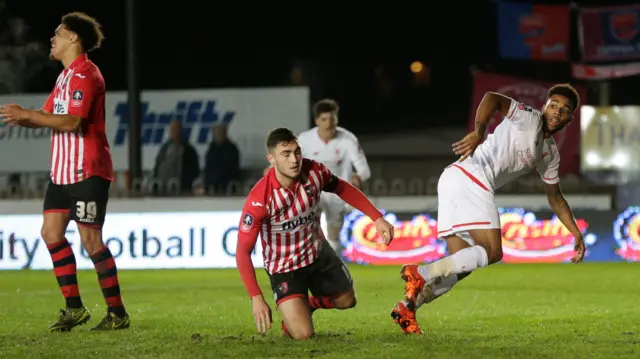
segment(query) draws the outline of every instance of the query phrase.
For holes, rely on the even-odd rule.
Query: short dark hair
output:
[[[560,95],[565,97],[569,99],[569,100],[573,105],[573,110],[577,109],[580,104],[580,98],[578,93],[574,87],[567,83],[563,84],[559,84],[555,85],[548,90],[547,99],[551,98],[554,95]]]
[[[297,141],[297,137],[290,129],[286,128],[277,128],[270,131],[267,137],[266,144],[267,150],[271,151],[276,148],[279,144],[283,143],[287,144],[294,141]]]
[[[100,47],[104,38],[101,24],[94,18],[82,12],[72,12],[62,16],[61,23],[68,29],[78,35],[83,48],[87,53]]]
[[[331,99],[324,99],[319,101],[314,104],[312,110],[314,118],[314,119],[321,115],[323,113],[332,112],[336,112],[336,114],[339,110],[339,107],[336,101]]]

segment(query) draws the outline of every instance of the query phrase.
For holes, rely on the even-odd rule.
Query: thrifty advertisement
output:
[[[119,213],[110,215],[104,230],[104,239],[116,259],[120,269],[209,268],[236,268],[235,253],[240,210],[220,212],[142,213]],[[355,210],[348,214],[341,233],[341,239],[344,249],[341,254],[346,262],[377,265],[399,265],[412,262],[431,262],[447,255],[447,246],[443,239],[437,237],[437,213],[400,213],[386,212],[385,216],[395,227],[396,239],[388,246],[382,244],[370,219]],[[548,212],[531,212],[517,208],[502,209],[501,216],[504,263],[568,262],[573,255],[573,237],[554,215]],[[631,207],[622,212],[608,211],[575,211],[574,215],[587,245],[585,261],[640,261],[640,207]],[[40,236],[41,217],[37,215],[0,216],[0,270],[19,269],[50,269],[52,265],[50,256]],[[81,245],[76,225],[71,224],[66,235],[75,251],[78,269],[89,269],[94,267]],[[258,240],[252,258],[255,268],[263,267],[261,242]],[[326,234],[326,223],[323,216],[321,226]]]
[[[238,89],[162,91],[145,91],[141,92],[142,150],[142,163],[144,171],[153,169],[155,158],[162,144],[168,140],[169,132],[168,124],[174,120],[181,120],[183,125],[183,135],[196,148],[202,160],[211,141],[211,128],[218,123],[229,123],[229,136],[241,149],[241,167],[264,166],[264,139],[269,130],[278,127],[288,127],[297,134],[309,128],[309,110],[308,89],[301,87],[289,88]],[[51,130],[2,126],[0,123],[0,170],[13,172],[32,171],[48,171]],[[106,92],[106,130],[111,149],[115,170],[120,171],[128,169],[129,111],[126,92]],[[0,103],[17,103],[27,108],[38,109],[42,107],[48,94],[0,96]]]

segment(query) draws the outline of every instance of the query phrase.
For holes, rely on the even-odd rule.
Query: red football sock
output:
[[[66,238],[61,241],[51,244],[47,244],[53,263],[53,270],[62,293],[65,299],[67,308],[80,308],[83,306],[80,295],[78,286],[77,277],[76,260],[72,249]]]
[[[108,247],[104,246],[101,250],[91,256],[95,268],[97,273],[102,292],[108,307],[108,311],[113,313],[120,317],[124,316],[126,313],[121,296],[117,269],[115,261]]]

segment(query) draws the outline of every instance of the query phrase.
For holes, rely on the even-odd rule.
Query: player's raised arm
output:
[[[271,310],[264,298],[257,280],[254,266],[251,257],[266,214],[265,209],[265,205],[262,200],[254,198],[250,195],[247,199],[240,219],[236,252],[236,261],[240,276],[252,301],[253,307],[253,312],[257,328],[260,333],[263,333],[270,329],[272,321],[271,314]]]
[[[467,135],[461,140],[452,145],[453,152],[457,155],[461,156],[459,162],[464,161],[467,157],[471,156],[480,142],[484,137],[488,126],[494,114],[498,111],[507,117],[514,101],[510,98],[495,92],[487,92],[481,101],[476,111],[475,130]]]
[[[510,108],[512,103],[512,99],[501,94],[493,92],[487,92],[484,96],[478,107],[476,112],[475,131],[478,135],[480,139],[484,138],[485,132],[493,116],[497,111],[501,112],[504,116],[508,116]]]
[[[385,220],[382,214],[358,188],[348,182],[341,179],[334,175],[330,170],[320,163],[315,163],[321,175],[323,191],[337,194],[340,198],[353,207],[368,216],[375,223],[377,231],[384,239],[387,245],[393,240],[394,234],[394,229],[392,225]]]
[[[539,169],[542,179],[545,184],[545,189],[547,196],[548,202],[552,210],[557,216],[564,226],[568,229],[575,239],[575,245],[576,255],[571,262],[578,263],[584,258],[585,250],[584,240],[582,234],[577,225],[571,209],[568,203],[564,197],[561,190],[559,180],[559,155],[556,148],[549,156],[553,156],[546,167]]]

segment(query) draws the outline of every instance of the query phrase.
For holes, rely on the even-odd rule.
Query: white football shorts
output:
[[[449,235],[456,234],[471,245],[475,245],[466,231],[474,229],[501,229],[499,215],[493,192],[476,177],[465,169],[453,163],[444,170],[439,179],[438,186],[438,216],[437,221],[438,237],[444,237]]]

